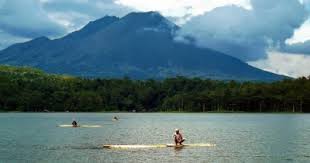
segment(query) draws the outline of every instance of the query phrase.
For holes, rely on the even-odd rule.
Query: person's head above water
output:
[[[175,129],[175,131],[178,135],[179,132],[179,129]]]

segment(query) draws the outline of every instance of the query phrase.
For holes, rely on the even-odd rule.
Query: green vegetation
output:
[[[28,68],[19,68],[8,66],[0,66],[0,110],[5,111],[42,111],[46,110],[53,111],[79,111],[83,112],[96,111],[154,111],[171,112],[175,111],[186,112],[221,112],[225,111],[234,112],[310,112],[310,78],[289,79],[282,81],[270,83],[225,81],[205,80],[196,78],[190,79],[182,77],[170,78],[162,81],[148,80],[143,81],[135,80],[131,80],[127,78],[121,79],[85,79],[67,76],[55,75],[50,75],[36,69]]]

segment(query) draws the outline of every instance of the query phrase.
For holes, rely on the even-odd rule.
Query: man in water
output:
[[[74,120],[73,119],[72,126],[74,127],[78,127],[77,122]]]
[[[115,121],[119,120],[115,115],[113,118],[114,121],[115,119]]]
[[[182,145],[182,144],[185,140],[179,130],[180,129],[175,129],[175,133],[173,137],[174,137],[175,145]]]

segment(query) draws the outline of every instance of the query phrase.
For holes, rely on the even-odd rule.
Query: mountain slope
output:
[[[210,49],[202,49],[195,46],[174,41],[174,36],[179,27],[169,21],[156,12],[148,12],[144,13],[131,13],[122,18],[112,17],[105,17],[90,23],[80,30],[72,33],[60,39],[50,40],[44,36],[25,43],[16,44],[0,52],[0,64],[25,65],[40,68],[48,72],[57,73],[63,73],[81,76],[92,77],[119,77],[128,76],[135,79],[158,78],[156,79],[175,76],[202,77],[207,78],[231,80],[229,79],[246,80],[278,80],[284,78],[282,76],[263,71],[253,67],[235,58]]]

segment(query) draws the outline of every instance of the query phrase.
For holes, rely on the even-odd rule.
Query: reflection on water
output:
[[[146,113],[140,114],[120,113],[116,114],[110,113],[47,113],[43,114],[23,113],[1,113],[0,118],[0,162],[94,162],[174,162],[178,161],[185,162],[310,162],[310,115],[304,114],[182,114]],[[119,150],[103,148],[103,144],[164,144],[173,143],[173,133],[175,128],[179,128],[189,144],[209,143],[216,144],[216,147],[194,147],[172,148],[126,149]],[[102,128],[60,128],[55,126],[62,124],[70,124],[74,117],[80,124],[91,125],[102,125]],[[111,121],[114,116],[120,117],[120,121]]]

